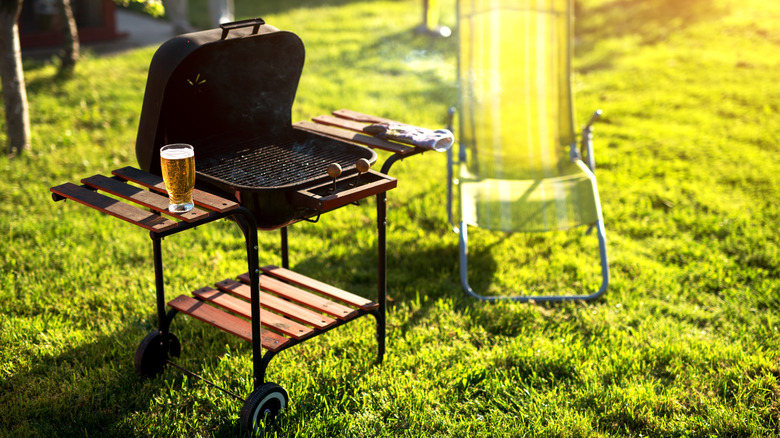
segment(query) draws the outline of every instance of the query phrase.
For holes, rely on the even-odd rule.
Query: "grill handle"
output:
[[[265,24],[265,21],[261,18],[256,18],[248,19],[225,23],[219,25],[222,30],[221,40],[225,40],[231,30],[234,30],[247,27],[253,27],[252,34],[257,34],[260,26]]]

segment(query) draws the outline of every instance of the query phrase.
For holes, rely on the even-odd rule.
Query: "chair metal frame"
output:
[[[598,220],[589,226],[585,234],[590,234],[593,228],[596,229],[599,245],[600,261],[602,276],[602,282],[600,288],[593,294],[545,295],[488,296],[475,292],[470,285],[468,279],[468,247],[467,224],[461,221],[459,226],[455,226],[453,216],[454,178],[454,168],[455,162],[453,150],[448,151],[447,169],[448,185],[448,198],[447,202],[448,220],[454,231],[459,234],[459,273],[462,286],[466,293],[477,299],[489,302],[504,301],[527,302],[558,302],[580,300],[586,301],[598,298],[606,292],[609,284],[609,266],[606,245],[606,235],[595,177],[593,178],[594,188],[596,195],[596,207]],[[596,110],[582,131],[580,152],[576,150],[576,144],[571,144],[571,160],[583,160],[591,173],[595,170],[595,158],[594,160],[592,126],[602,115],[601,110]],[[448,112],[448,128],[454,132],[453,120],[455,112],[455,108],[450,108]],[[464,163],[466,158],[464,147],[459,147],[458,163]]]

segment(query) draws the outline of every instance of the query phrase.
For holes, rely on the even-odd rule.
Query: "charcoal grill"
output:
[[[324,213],[372,195],[383,194],[396,186],[396,180],[376,171],[357,172],[359,159],[374,164],[378,155],[366,146],[297,128],[291,122],[292,107],[304,62],[304,45],[295,34],[268,26],[261,18],[228,24],[216,29],[174,37],[159,48],[151,61],[136,143],[136,155],[143,171],[160,176],[159,148],[168,143],[188,143],[194,145],[197,174],[196,187],[202,191],[237,203],[250,214],[231,215],[245,232],[249,253],[257,253],[256,229],[282,229],[282,266],[259,267],[251,261],[257,255],[249,255],[250,271],[236,280],[226,280],[194,292],[193,297],[182,295],[167,303],[175,312],[185,313],[253,342],[255,391],[246,399],[241,416],[242,426],[252,429],[264,411],[273,414],[287,403],[287,393],[276,384],[265,382],[265,370],[272,357],[280,351],[364,315],[374,315],[377,321],[378,357],[381,362],[385,348],[385,203],[380,196],[377,221],[380,238],[377,303],[289,271],[286,226],[301,220],[316,220]],[[153,332],[136,352],[136,369],[143,375],[157,372],[156,346],[160,338]],[[166,330],[173,315],[164,316],[159,308],[163,337],[169,338],[168,355],[179,349]],[[251,318],[251,331],[236,328],[236,324],[247,326],[222,310]],[[343,172],[328,175],[327,168],[335,163]],[[234,298],[234,294],[250,299],[251,305]],[[261,316],[258,302],[266,309]],[[165,301],[158,296],[158,308]]]
[[[220,29],[192,33],[171,39],[158,49],[150,66],[136,146],[139,169],[129,167],[113,170],[111,176],[95,175],[81,180],[82,185],[67,183],[50,188],[55,201],[69,199],[148,230],[153,243],[158,327],[141,341],[134,358],[135,371],[144,376],[154,376],[181,354],[181,343],[169,329],[177,313],[186,314],[252,343],[254,390],[246,399],[220,387],[244,403],[240,416],[242,428],[253,429],[266,415],[270,421],[289,401],[283,387],[265,380],[266,367],[277,353],[368,314],[376,317],[377,359],[381,362],[385,352],[386,295],[386,192],[396,186],[396,180],[386,175],[394,162],[424,151],[358,133],[367,123],[394,122],[346,110],[291,125],[291,108],[303,63],[303,45],[296,35],[267,26],[260,18],[222,25]],[[321,214],[374,195],[377,200],[377,301],[372,301],[289,270],[286,226],[301,220],[316,220]],[[162,246],[163,238],[224,218],[234,219],[245,236],[248,272],[167,301],[165,297]],[[193,202],[199,207],[187,213],[170,213],[159,165],[159,148],[164,144],[182,142],[195,145],[197,176]],[[258,257],[258,229],[281,229],[281,266],[261,266]],[[379,171],[358,172],[356,164],[362,158],[373,164],[378,156],[365,145],[392,152]],[[344,172],[334,176],[327,174],[328,165],[338,163]]]
[[[261,18],[227,24],[222,28],[189,34],[169,40],[159,48],[151,62],[136,144],[136,153],[141,169],[160,176],[159,148],[170,143],[188,143],[194,145],[198,188],[235,201],[252,211],[260,229],[277,229],[301,220],[315,218],[322,213],[345,205],[346,198],[319,203],[320,198],[329,194],[316,189],[332,181],[325,171],[330,163],[338,163],[343,170],[343,182],[335,185],[336,192],[357,189],[351,181],[359,181],[363,198],[395,183],[376,171],[357,178],[356,162],[362,158],[373,164],[378,157],[374,151],[362,145],[331,138],[294,127],[291,121],[291,112],[305,57],[303,44],[295,34],[266,25]]]

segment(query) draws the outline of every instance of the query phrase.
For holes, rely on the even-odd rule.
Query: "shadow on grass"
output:
[[[133,363],[135,352],[143,337],[154,329],[147,323],[135,322],[108,334],[103,334],[87,340],[79,346],[53,356],[43,356],[25,371],[13,374],[13,379],[0,381],[0,403],[3,413],[0,417],[0,430],[16,436],[89,436],[112,437],[151,436],[152,431],[167,431],[164,436],[173,436],[199,420],[212,422],[209,429],[214,437],[234,437],[239,433],[239,424],[226,417],[203,415],[202,392],[207,384],[189,377],[180,370],[168,363],[160,375],[153,378],[142,378],[136,374]],[[172,332],[182,341],[182,354],[173,361],[208,379],[212,377],[207,370],[221,355],[219,349],[230,343],[234,351],[246,351],[252,348],[240,348],[243,341],[216,330],[198,321],[176,325],[180,315],[173,322]],[[214,390],[222,400],[218,404],[229,403],[224,409],[240,412],[241,404],[227,394]],[[251,366],[245,370],[247,379],[251,376]],[[227,387],[242,396],[241,389]],[[154,315],[148,315],[147,321],[155,320]],[[236,381],[243,381],[240,375]]]
[[[575,33],[577,40],[575,51],[579,53],[587,53],[593,50],[596,44],[601,40],[629,37],[636,38],[639,45],[653,45],[665,43],[671,35],[699,22],[712,22],[730,13],[727,7],[713,4],[712,0],[690,0],[682,2],[675,0],[613,0],[590,9],[579,1],[575,2]],[[585,72],[589,71],[607,69],[612,63],[607,59],[603,59],[581,69]]]
[[[716,20],[728,14],[728,10],[725,6],[716,5],[710,0],[690,0],[683,2],[676,0],[614,0],[588,10],[578,2],[575,8],[576,20],[575,34],[593,40],[634,35],[640,38],[642,44],[647,45],[663,43],[669,35],[699,22]]]
[[[122,419],[136,411],[146,408],[153,393],[133,371],[133,356],[136,345],[127,344],[137,335],[139,343],[142,337],[136,327],[129,327],[119,332],[95,337],[92,341],[53,357],[46,357],[35,363],[28,371],[15,375],[12,381],[2,382],[4,394],[15,394],[16,401],[4,409],[7,432],[22,436],[129,436],[130,431],[122,426]]]

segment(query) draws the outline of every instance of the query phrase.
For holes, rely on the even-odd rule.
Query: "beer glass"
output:
[[[195,172],[194,150],[192,145],[180,143],[163,146],[160,150],[160,155],[162,175],[169,198],[169,204],[168,211],[175,213],[183,213],[189,211],[194,207],[192,195],[196,177]]]

